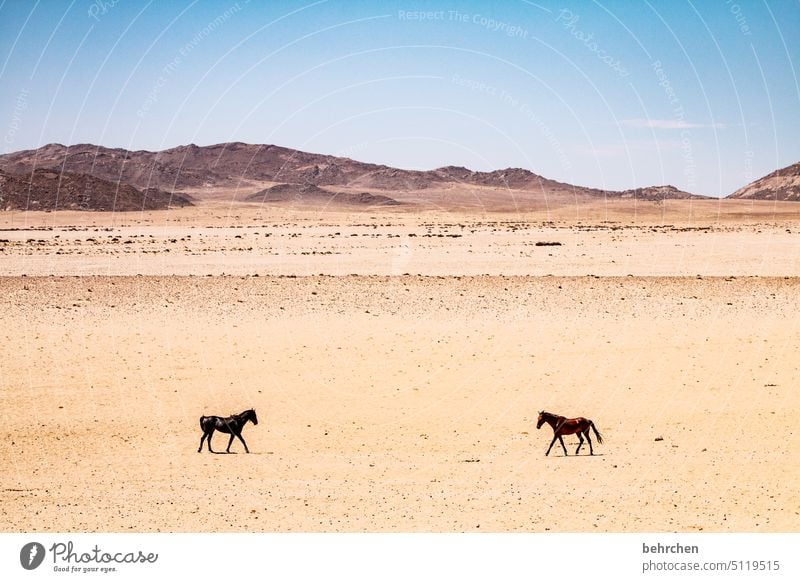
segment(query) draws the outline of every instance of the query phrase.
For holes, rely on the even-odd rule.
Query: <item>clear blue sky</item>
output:
[[[407,168],[426,169],[453,164],[481,170],[520,166],[560,181],[612,189],[669,183],[696,193],[725,195],[755,178],[800,159],[800,3],[796,0],[773,2],[728,1],[482,2],[255,1],[137,2],[128,0],[6,1],[0,5],[0,129],[3,153],[55,142],[69,144],[89,142],[114,147],[157,150],[188,143],[204,145],[228,141],[274,144]]]

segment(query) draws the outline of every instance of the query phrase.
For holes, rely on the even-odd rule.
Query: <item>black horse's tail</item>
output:
[[[593,421],[590,421],[590,425],[593,430],[598,442],[602,444],[603,440],[601,435],[594,425]]]

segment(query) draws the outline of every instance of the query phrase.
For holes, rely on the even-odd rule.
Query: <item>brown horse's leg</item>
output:
[[[568,456],[567,450],[564,443],[563,439],[561,435],[559,435],[558,438],[564,451],[565,456]]]
[[[559,435],[554,435],[554,436],[546,452],[546,456],[548,456],[551,449],[553,445],[559,437],[557,436]]]
[[[579,444],[576,450],[575,455],[578,455],[581,448],[583,444],[583,438],[581,433],[579,431],[577,434],[579,438]]]
[[[590,451],[590,455],[593,455],[592,441],[589,435],[589,431],[587,428],[585,435],[589,445]]]
[[[226,451],[228,453],[230,453],[230,447],[232,443],[234,438],[234,434],[232,433],[231,433],[228,445]]]

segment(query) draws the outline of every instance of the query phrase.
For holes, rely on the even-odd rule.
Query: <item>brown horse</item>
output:
[[[567,451],[561,435],[578,434],[580,441],[575,453],[577,456],[583,444],[583,436],[585,436],[590,448],[590,455],[593,455],[592,444],[589,433],[590,428],[593,430],[599,443],[603,442],[602,437],[591,420],[582,417],[570,419],[544,411],[540,411],[537,423],[537,429],[540,429],[545,422],[549,424],[554,432],[554,436],[547,450],[546,455],[547,456],[556,440],[560,442],[566,457]]]

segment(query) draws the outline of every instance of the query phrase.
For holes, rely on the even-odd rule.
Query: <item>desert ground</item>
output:
[[[800,357],[800,205],[795,203],[675,201],[661,203],[603,202],[499,213],[474,210],[343,209],[223,204],[142,213],[0,212],[0,500],[0,531],[181,532],[273,531],[782,532],[800,532],[800,429]],[[260,423],[243,430],[251,455],[236,441],[230,454],[197,453],[200,415],[237,413],[254,406]],[[557,446],[545,457],[552,430],[534,426],[539,410],[592,418],[605,441],[574,456],[577,438],[565,437],[569,457]],[[224,452],[228,436],[216,433],[212,446]]]

